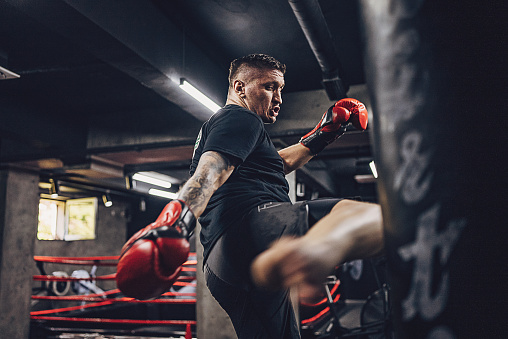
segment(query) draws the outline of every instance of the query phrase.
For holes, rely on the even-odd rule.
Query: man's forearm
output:
[[[313,156],[309,149],[298,143],[283,149],[278,152],[283,160],[284,164],[284,173],[288,174],[297,169],[300,168],[308,162]]]
[[[178,195],[178,199],[185,201],[197,219],[202,214],[212,195],[229,177],[233,171],[234,167],[227,158],[216,152],[209,151],[204,153],[201,157],[198,165],[194,174],[183,186]]]

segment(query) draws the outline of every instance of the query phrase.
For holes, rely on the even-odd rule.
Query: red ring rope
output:
[[[71,281],[83,281],[106,280],[116,280],[116,273],[106,275],[86,278],[74,277],[65,277],[49,275],[34,275],[33,278],[34,281],[58,281],[62,282]],[[180,276],[177,281],[192,281],[196,279],[194,276]]]
[[[168,304],[196,304],[195,293],[166,292],[161,296],[187,296],[195,298],[181,299],[168,299],[140,300],[125,297],[104,299],[104,297],[113,294],[120,293],[120,290],[115,289],[103,293],[86,295],[66,296],[31,296],[35,300],[83,301],[92,303],[85,305],[46,310],[36,311],[30,313],[32,320],[44,320],[67,321],[85,322],[112,323],[123,324],[121,323],[140,324],[165,325],[196,325],[196,320],[142,320],[120,319],[82,318],[51,316],[44,316],[49,314],[73,311],[78,310],[109,305],[116,303],[145,303]],[[68,257],[38,256],[33,256],[35,262],[80,265],[109,266],[116,266],[119,256]],[[33,275],[33,281],[57,281],[61,282],[72,281],[85,281],[112,280],[116,279],[116,273],[106,275],[86,278],[70,277],[63,277],[48,275]],[[195,280],[195,276],[180,276],[173,286],[196,286]],[[197,260],[192,259],[186,261],[183,265],[189,266],[197,264]],[[182,271],[191,272],[197,271],[194,267],[182,267]],[[194,253],[190,253],[189,257],[197,255]]]
[[[109,305],[113,304],[113,302],[109,300],[105,301],[84,305],[54,309],[45,310],[29,312],[31,316],[36,315],[48,314],[55,313],[65,312],[79,310],[83,310],[81,309],[96,307]]]
[[[55,263],[67,264],[82,265],[112,266],[116,266],[118,264],[115,262],[101,262],[104,261],[118,261],[119,256],[106,256],[84,257],[63,257],[41,256],[34,256],[34,260],[38,262]]]
[[[325,303],[329,299],[325,298],[314,304],[309,303],[301,302],[300,303],[304,306],[313,307],[321,305]],[[336,291],[339,285],[340,285],[340,281],[337,281],[334,285],[330,293],[332,296]]]
[[[43,256],[34,256],[34,261],[40,262],[51,263],[71,264],[78,265],[86,265],[109,266],[116,266],[119,256],[105,256],[83,257],[65,257]],[[182,265],[197,265],[197,260],[188,260]],[[103,261],[116,261],[114,262],[101,262]]]
[[[87,322],[102,323],[130,324],[139,324],[162,325],[185,325],[189,324],[192,325],[196,325],[196,320],[142,320],[120,319],[113,319],[91,318],[62,317],[40,316],[31,316],[31,320],[39,320],[62,321]]]
[[[330,307],[327,307],[314,316],[310,318],[302,320],[301,323],[303,325],[313,322],[317,320],[323,316],[330,311]],[[333,301],[334,303],[338,301],[340,297],[340,294],[338,294]]]
[[[110,298],[106,299],[98,297],[90,297],[86,295],[74,296],[32,296],[32,300],[47,300],[70,301],[82,301],[95,302],[110,301],[113,303],[142,303],[165,304],[195,304],[197,299],[162,299],[144,300],[140,300],[128,297],[116,298]]]

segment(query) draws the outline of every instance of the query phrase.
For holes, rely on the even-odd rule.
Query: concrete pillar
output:
[[[289,185],[289,196],[291,200],[291,202],[295,203],[296,201],[296,171],[294,171],[286,175],[286,179]]]
[[[291,202],[295,203],[296,201],[296,188],[297,184],[296,179],[296,171],[294,171],[286,175],[286,180],[288,181],[289,187],[289,196],[291,200]],[[293,304],[293,308],[295,313],[296,318],[298,322],[300,321],[299,312],[299,299],[297,287],[293,287],[290,291],[290,297]]]
[[[197,259],[198,263],[196,268],[197,284],[196,298],[197,298],[196,308],[197,330],[197,337],[200,339],[215,339],[219,338],[224,339],[236,339],[237,337],[230,319],[226,312],[224,311],[213,297],[209,291],[204,280],[203,267],[203,248],[199,240],[200,227],[199,222],[196,227],[196,245]]]
[[[38,185],[38,175],[22,171],[10,170],[0,170],[0,332],[2,338],[29,338],[30,320],[30,309],[32,281],[34,248],[38,222],[38,204],[39,200]]]

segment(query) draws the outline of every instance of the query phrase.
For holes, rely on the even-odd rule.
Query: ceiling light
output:
[[[129,175],[125,175],[125,184],[126,188],[130,190],[135,188],[135,182],[133,181],[133,177]]]
[[[375,165],[374,161],[371,161],[369,164],[369,166],[373,174],[374,178],[377,178],[378,176],[377,170]]]
[[[20,78],[20,75],[17,74],[7,69],[0,66],[0,80],[2,80]]]
[[[176,193],[165,191],[157,189],[151,188],[148,192],[149,194],[161,197],[172,199],[176,199],[178,196],[178,194]]]
[[[366,174],[364,175],[355,175],[354,177],[355,181],[361,184],[375,183],[376,182],[376,178],[371,174]]]
[[[213,112],[214,113],[218,111],[221,107],[193,86],[186,80],[182,78],[180,81],[180,88],[182,89]]]
[[[102,199],[105,207],[111,207],[113,204],[111,200],[110,196],[107,192],[106,194],[102,195]]]
[[[50,185],[50,192],[51,198],[55,199],[58,198],[59,194],[59,186],[58,182],[51,178],[49,179]]]
[[[133,180],[139,181],[158,186],[166,188],[170,188],[172,185],[170,181],[172,178],[169,176],[160,173],[154,172],[136,172],[132,177]]]

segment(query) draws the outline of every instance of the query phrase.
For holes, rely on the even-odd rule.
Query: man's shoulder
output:
[[[250,110],[241,106],[234,104],[228,104],[221,108],[216,114],[246,114],[252,116],[257,117],[261,119],[257,114]]]

